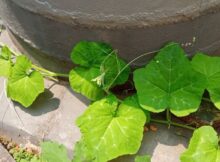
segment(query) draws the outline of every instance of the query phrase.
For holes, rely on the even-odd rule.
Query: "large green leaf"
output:
[[[103,97],[104,97],[104,92],[101,87],[97,85],[94,81],[91,81],[100,75],[100,73],[99,69],[95,68],[87,68],[77,67],[70,71],[69,78],[70,84],[72,88],[75,91],[82,94],[91,100],[95,100],[100,99]]]
[[[101,100],[95,102],[86,110],[84,114],[77,119],[77,124],[79,127],[83,136],[83,140],[88,149],[95,158],[95,162],[105,162],[112,159],[125,154],[133,154],[137,152],[140,146],[143,135],[143,127],[146,121],[146,117],[144,112],[142,111],[140,107],[137,107],[137,102],[135,97],[131,97],[127,98],[124,102],[119,105],[117,99],[113,96],[109,96]]]
[[[104,88],[106,88],[108,89],[116,85],[124,84],[128,79],[130,71],[130,66],[126,67],[126,63],[122,60],[118,58],[117,54],[114,53],[106,57],[106,59],[102,62],[101,67],[101,69],[100,67],[102,75],[104,72],[103,84]],[[121,73],[120,74],[120,75],[117,74]]]
[[[189,146],[187,150],[183,153],[182,153],[180,158],[181,160],[181,162],[220,162],[220,150],[219,148],[220,146],[218,145],[219,141],[217,134],[214,129],[210,126],[203,126],[198,129],[193,133],[193,137],[191,138]]]
[[[91,155],[91,151],[89,151],[84,142],[82,138],[81,140],[76,143],[75,146],[74,150],[74,154],[72,162],[89,162],[93,161],[94,158],[92,154]]]
[[[177,116],[185,116],[191,113],[196,111],[200,104],[201,100],[204,90],[204,85],[205,81],[201,75],[193,70],[189,61],[182,48],[177,43],[171,43],[166,46],[160,50],[160,51],[150,63],[144,68],[139,69],[134,72],[134,77],[135,87],[136,87],[140,105],[145,109],[154,112],[161,112],[168,108],[171,112]]]
[[[113,50],[111,46],[105,43],[99,42],[86,41],[82,41],[78,43],[77,43],[73,49],[71,54],[71,58],[74,63],[82,66],[90,68],[91,67],[98,67],[98,69],[100,65],[107,55],[111,53]]]
[[[144,155],[142,156],[136,156],[135,161],[136,162],[151,162],[151,159],[149,155]]]
[[[61,145],[55,142],[43,142],[41,145],[41,157],[40,155],[41,161],[48,162],[71,162],[71,161],[68,157],[67,151],[64,145]]]
[[[206,80],[206,88],[208,91],[210,95],[212,102],[214,103],[216,107],[220,109],[220,70],[220,57],[212,57],[205,55],[201,53],[197,53],[193,58],[191,63],[192,63],[193,68],[204,76]]]
[[[12,70],[11,74],[9,78],[7,90],[8,92],[8,96],[12,99],[19,102],[20,103],[24,106],[27,107],[31,105],[36,98],[40,93],[44,92],[44,81],[42,75],[38,72],[31,69],[32,64],[31,63],[26,56],[18,56],[15,64]]]
[[[0,76],[8,77],[10,74],[12,64],[11,59],[11,53],[10,49],[6,46],[4,46],[1,48],[0,55]]]
[[[71,58],[74,63],[79,65],[79,67],[73,69],[70,73],[70,77],[69,79],[73,90],[82,94],[88,98],[92,100],[96,100],[103,96],[103,92],[108,90],[114,86],[125,83],[128,79],[129,74],[130,70],[129,66],[127,67],[125,62],[121,59],[118,58],[117,54],[111,47],[111,46],[105,43],[96,42],[82,41],[77,44],[73,49],[71,54]]]

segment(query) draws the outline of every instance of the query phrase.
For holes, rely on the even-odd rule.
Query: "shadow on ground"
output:
[[[149,155],[152,157],[152,162],[179,162],[179,158],[180,154],[184,151],[188,144],[189,139],[191,136],[192,132],[184,129],[182,129],[171,127],[169,130],[167,126],[161,125],[157,125],[158,130],[156,132],[150,131],[144,133],[144,137],[142,142],[141,147],[138,152],[137,155]],[[129,156],[123,156],[111,161],[112,162],[134,162],[135,157],[136,155],[131,155]]]
[[[28,108],[26,108],[22,106],[18,103],[15,103],[16,108],[18,106],[24,111],[27,113],[31,114],[33,116],[39,116],[46,113],[51,112],[59,108],[60,103],[60,99],[52,96],[54,96],[54,95],[49,89],[45,89],[45,91],[37,97],[37,98],[32,105]]]

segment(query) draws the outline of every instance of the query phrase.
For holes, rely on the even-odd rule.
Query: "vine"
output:
[[[182,48],[178,43],[171,42],[159,50],[142,54],[128,63],[118,57],[118,51],[113,49],[108,43],[83,41],[76,44],[71,53],[71,60],[76,66],[71,70],[69,74],[64,74],[53,72],[33,64],[26,56],[17,53],[11,50],[6,46],[2,46],[0,56],[0,76],[7,78],[7,95],[13,100],[18,102],[28,108],[40,94],[44,92],[44,77],[55,80],[59,77],[69,78],[70,85],[73,90],[85,96],[93,102],[84,113],[76,121],[77,126],[79,127],[82,134],[81,140],[76,144],[73,159],[69,159],[65,150],[64,146],[52,142],[42,143],[42,154],[40,157],[41,161],[54,162],[58,162],[62,161],[67,162],[106,162],[125,154],[136,154],[140,147],[143,136],[144,124],[151,122],[176,126],[192,130],[196,130],[191,140],[188,150],[180,156],[181,162],[195,161],[199,161],[201,153],[204,156],[208,151],[205,146],[197,147],[200,146],[200,140],[206,139],[206,146],[213,144],[217,147],[213,152],[213,155],[207,156],[206,162],[218,162],[220,156],[214,156],[214,154],[219,154],[217,136],[214,130],[209,126],[205,126],[198,129],[193,127],[172,121],[172,115],[179,117],[183,117],[197,111],[202,100],[205,100],[213,103],[217,109],[220,109],[220,57],[211,57],[201,53],[197,53],[190,61]],[[137,60],[147,55],[157,53],[156,55],[145,67],[137,69],[133,72],[133,79],[135,88],[137,92],[121,100],[110,90],[115,86],[124,84],[128,81],[131,71],[130,65]],[[158,113],[166,111],[166,120],[154,119],[150,117],[150,112]],[[147,156],[137,156],[135,162],[148,161],[151,159]],[[209,92],[210,99],[203,97],[205,89]],[[211,141],[203,134],[211,133],[213,137]],[[51,148],[55,149],[57,153],[51,152]],[[195,159],[195,155],[198,155],[198,159]]]

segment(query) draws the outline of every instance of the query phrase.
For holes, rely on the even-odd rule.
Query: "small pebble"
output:
[[[150,129],[146,126],[144,126],[144,132],[148,132],[149,130]]]
[[[156,132],[158,129],[155,125],[150,125],[150,130]]]

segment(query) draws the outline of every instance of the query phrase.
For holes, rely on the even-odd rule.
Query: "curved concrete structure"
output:
[[[110,0],[106,1],[100,0],[43,0],[1,0],[0,2],[2,19],[13,34],[22,44],[27,50],[26,43],[35,49],[34,52],[31,50],[32,55],[38,63],[53,69],[55,66],[54,60],[58,59],[62,61],[64,67],[69,64],[69,54],[74,44],[81,40],[87,40],[104,41],[113,45],[113,47],[119,50],[121,56],[127,60],[131,60],[136,57],[145,52],[153,51],[158,49],[165,43],[169,41],[176,41],[184,44],[189,42],[194,44],[185,48],[190,54],[196,50],[200,50],[208,52],[215,52],[220,46],[220,0],[184,0],[180,1],[174,0],[136,0]],[[137,61],[134,65],[143,65],[148,58]],[[40,52],[49,57],[48,61],[43,61]]]

